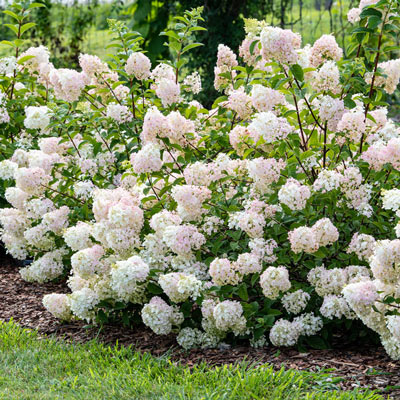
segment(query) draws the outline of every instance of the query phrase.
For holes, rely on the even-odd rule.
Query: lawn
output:
[[[190,368],[172,363],[167,357],[155,358],[147,354],[139,354],[131,348],[118,348],[106,346],[95,341],[85,344],[71,344],[49,338],[42,338],[36,332],[25,330],[13,323],[0,323],[0,399],[9,400],[50,400],[63,399],[123,400],[174,399],[208,400],[237,399],[243,400],[274,399],[278,400],[315,399],[321,400],[336,399],[363,399],[376,400],[384,398],[374,393],[356,390],[349,392],[337,391],[334,377],[325,372],[317,374],[287,370],[274,371],[270,366],[253,366],[243,363],[237,365],[212,368],[202,365]]]

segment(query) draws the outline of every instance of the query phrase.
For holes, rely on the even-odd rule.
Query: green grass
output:
[[[253,367],[243,363],[237,365],[212,368],[202,364],[191,369],[173,363],[167,357],[155,358],[147,354],[139,354],[131,348],[116,348],[100,344],[95,341],[85,344],[71,344],[49,338],[42,338],[35,332],[25,330],[13,323],[0,323],[0,400],[68,400],[73,399],[92,400],[136,400],[160,399],[220,400],[225,399],[250,400],[267,399],[286,400],[309,399],[322,400],[341,399],[355,399],[376,400],[384,398],[374,393],[356,390],[349,392],[336,391],[335,378],[325,373],[316,374],[286,370],[275,372],[268,366]]]

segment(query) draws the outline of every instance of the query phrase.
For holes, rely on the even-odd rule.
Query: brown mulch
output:
[[[89,327],[82,322],[74,322],[62,325],[45,310],[41,302],[43,295],[54,292],[65,293],[69,291],[65,283],[31,284],[22,280],[18,272],[18,267],[13,259],[4,255],[0,255],[0,319],[7,321],[13,319],[25,328],[36,329],[42,334],[49,335],[55,335],[77,342],[84,342],[94,338],[106,343],[112,344],[117,342],[121,345],[131,345],[137,350],[159,356],[168,352],[173,361],[178,361],[190,366],[204,361],[212,365],[235,363],[244,359],[254,363],[268,363],[277,368],[284,367],[300,370],[317,371],[330,368],[333,375],[343,378],[338,384],[342,389],[351,389],[358,387],[382,390],[385,394],[390,392],[391,398],[400,399],[400,362],[392,361],[381,347],[366,347],[326,350],[311,350],[307,353],[300,353],[294,349],[280,349],[269,347],[262,349],[255,349],[248,347],[236,347],[225,349],[194,350],[186,352],[178,348],[172,334],[165,337],[157,336],[145,327],[141,326],[134,329],[129,329],[117,326],[107,326],[101,331],[97,328]]]

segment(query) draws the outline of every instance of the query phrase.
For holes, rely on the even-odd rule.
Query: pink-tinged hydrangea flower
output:
[[[160,149],[155,143],[149,143],[142,147],[142,148],[139,152],[131,154],[130,161],[132,165],[133,171],[138,174],[151,172],[158,171],[162,168],[163,163],[160,157]]]
[[[205,186],[209,186],[213,182],[214,178],[214,171],[213,166],[214,165],[198,161],[188,165],[185,169],[183,174],[186,182],[188,185]]]
[[[63,232],[63,237],[67,245],[74,251],[82,250],[86,248],[91,247],[93,243],[90,237],[91,235],[92,229],[91,225],[83,221],[79,221],[75,226],[70,227]]]
[[[42,219],[42,223],[45,228],[49,231],[53,232],[57,235],[60,235],[64,229],[66,229],[69,223],[69,219],[68,217],[70,210],[68,206],[63,206],[58,209],[47,213],[43,215]]]
[[[378,67],[383,70],[383,73],[375,77],[374,85],[382,88],[389,94],[393,94],[396,89],[400,79],[400,59],[393,60],[389,60],[378,64]],[[366,83],[370,85],[372,82],[372,73],[367,72],[364,77]]]
[[[50,54],[47,48],[42,45],[38,47],[31,47],[20,55],[19,60],[27,56],[31,56],[33,57],[23,63],[23,66],[28,69],[31,74],[34,72],[38,72],[39,68],[41,64],[48,64],[49,60]]]
[[[248,234],[252,238],[259,238],[263,236],[264,228],[266,224],[266,220],[264,215],[258,212],[246,210],[247,211],[237,212],[230,214],[229,223],[228,227],[242,230]]]
[[[337,126],[337,131],[344,131],[348,137],[351,142],[358,143],[361,139],[362,135],[366,132],[366,125],[364,113],[362,110],[354,110],[356,111],[347,112],[343,115]]]
[[[250,49],[250,47],[254,41],[259,41],[259,38],[251,37],[246,37],[242,42],[240,46],[239,47],[239,55],[247,65],[255,66],[257,63],[256,59],[259,54],[260,56],[260,49],[257,43],[253,47],[253,54],[251,54]]]
[[[377,171],[381,170],[385,164],[390,162],[392,160],[387,157],[388,153],[387,149],[389,148],[382,142],[377,142],[370,146],[367,150],[363,152],[361,156],[363,160],[367,162],[373,170]]]
[[[86,320],[88,323],[92,320],[95,314],[94,311],[95,306],[99,303],[100,300],[98,294],[91,288],[86,287],[74,292],[70,295],[70,307],[73,314],[80,319]]]
[[[14,179],[16,173],[18,169],[18,164],[12,161],[8,160],[4,160],[0,162],[0,179],[7,180]]]
[[[338,45],[334,36],[332,35],[322,35],[314,44],[311,48],[310,55],[310,62],[313,67],[317,67],[321,64],[327,60],[331,60],[338,61],[342,58],[343,54],[342,49]]]
[[[238,264],[227,259],[221,259],[217,258],[211,262],[209,272],[214,284],[222,286],[225,285],[237,285],[242,279],[242,275],[239,270],[239,266]]]
[[[149,303],[144,306],[141,312],[142,319],[145,325],[150,327],[156,334],[162,335],[166,335],[170,333],[173,325],[180,325],[184,320],[183,314],[173,307],[168,305],[164,300],[157,296],[151,298]]]
[[[73,254],[71,258],[71,265],[74,272],[78,273],[81,277],[85,278],[85,277],[89,278],[93,276],[97,272],[101,270],[100,260],[105,253],[103,247],[97,244],[91,247],[81,250]]]
[[[373,254],[376,246],[376,241],[373,236],[366,234],[355,233],[352,238],[347,250],[347,253],[355,253],[360,260],[368,261]]]
[[[400,271],[399,267],[400,259],[400,242],[399,238],[394,240],[383,240],[376,242],[376,248],[370,260],[370,267],[375,278],[386,284],[396,284],[400,277]]]
[[[24,232],[23,231],[29,227],[30,223],[26,215],[23,211],[17,209],[9,208],[5,208],[0,210],[0,222],[4,230],[11,234],[20,235]]]
[[[215,322],[216,328],[221,331],[226,332],[231,330],[235,335],[243,334],[246,330],[246,320],[243,314],[243,309],[241,304],[237,301],[226,300],[214,306],[213,315]]]
[[[249,95],[245,92],[243,87],[236,90],[232,90],[229,94],[228,100],[226,104],[226,107],[232,110],[237,113],[240,119],[245,119],[250,116],[252,112],[252,108],[251,99]]]
[[[347,319],[355,319],[356,317],[355,313],[351,309],[348,302],[342,296],[334,295],[328,295],[324,297],[323,303],[320,309],[321,315],[331,320],[335,318],[339,319],[344,317]]]
[[[125,71],[130,75],[134,75],[136,79],[140,80],[144,80],[149,78],[151,73],[151,64],[150,60],[147,56],[140,52],[136,52],[131,54],[128,59],[125,66]]]
[[[293,131],[293,127],[288,123],[286,119],[281,117],[277,117],[273,112],[269,111],[263,112],[257,114],[253,117],[252,121],[248,127],[248,129],[256,143],[261,137],[264,142],[268,144],[284,139]]]
[[[291,250],[295,253],[299,253],[303,251],[306,253],[313,253],[317,251],[319,247],[319,243],[315,231],[311,228],[305,226],[301,226],[303,227],[296,228],[288,233],[288,238],[291,246]]]
[[[60,161],[59,155],[55,153],[48,155],[38,150],[31,150],[28,154],[28,164],[29,168],[34,168],[38,167],[44,170],[48,174],[50,174],[55,163]]]
[[[307,304],[310,299],[310,295],[306,292],[300,289],[294,292],[285,294],[281,300],[282,304],[288,313],[297,314],[301,312],[306,308]]]
[[[50,155],[54,153],[61,154],[65,153],[69,146],[69,144],[67,143],[60,143],[61,139],[57,137],[49,137],[45,138],[41,138],[38,143],[39,145],[40,150],[44,153]]]
[[[354,24],[360,21],[360,15],[362,10],[359,8],[353,8],[348,11],[347,18],[350,23]]]
[[[371,197],[371,186],[366,184],[362,184],[363,178],[359,169],[355,167],[349,167],[344,170],[341,182],[341,189],[347,200],[347,206],[358,211],[362,215],[369,217],[372,215],[372,206],[368,203]]]
[[[51,293],[53,294],[48,294],[44,296],[42,302],[47,311],[51,313],[54,317],[63,321],[69,321],[72,317],[68,295],[63,294]]]
[[[233,52],[229,47],[222,44],[219,44],[217,54],[217,66],[221,68],[227,68],[225,69],[236,67],[238,64],[236,55]]]
[[[108,217],[108,221],[113,227],[118,228],[132,228],[138,232],[140,231],[143,225],[144,218],[142,209],[131,201],[131,199],[127,198],[122,198],[119,202],[111,206],[109,209],[107,217]]]
[[[262,268],[262,261],[258,254],[256,252],[252,252],[250,253],[243,253],[239,255],[236,262],[238,270],[240,271],[240,274],[245,275],[261,272]]]
[[[249,177],[253,179],[255,188],[263,194],[268,192],[272,183],[278,182],[281,170],[285,168],[286,164],[284,160],[266,159],[261,157],[248,161],[247,166]]]
[[[289,273],[287,269],[283,266],[275,267],[270,266],[264,271],[260,277],[260,285],[262,289],[264,296],[272,300],[277,298],[281,292],[285,292],[290,289],[291,285],[289,278]]]
[[[334,61],[327,61],[317,70],[312,73],[309,80],[310,85],[315,91],[320,92],[331,92],[334,94],[339,94],[341,89],[340,82],[340,73],[338,67]]]
[[[145,144],[149,142],[157,142],[157,136],[162,137],[168,136],[170,129],[169,123],[167,119],[156,107],[151,107],[146,113],[144,118],[143,127],[142,131],[140,135],[143,142]]]
[[[35,260],[32,264],[20,270],[21,278],[29,282],[37,282],[42,283],[47,282],[53,280],[58,277],[63,273],[64,269],[63,261],[62,259],[66,252],[65,249],[61,248],[53,251],[49,251],[39,258]]]
[[[311,197],[311,192],[307,185],[301,185],[297,180],[293,178],[289,178],[285,184],[281,188],[278,193],[278,197],[280,202],[288,207],[292,210],[302,210],[306,205],[307,200]]]
[[[170,250],[175,253],[179,255],[184,255],[190,253],[194,250],[198,250],[206,241],[204,235],[200,233],[196,227],[192,225],[181,225],[179,226],[173,225],[167,227],[164,231],[163,236],[163,240]]]
[[[175,81],[175,74],[174,70],[171,66],[164,63],[159,63],[153,70],[151,74],[151,78],[153,79],[156,84],[162,80],[163,79],[172,80],[170,81]]]
[[[258,112],[262,112],[273,111],[277,105],[282,105],[286,104],[286,100],[284,95],[281,92],[259,84],[255,84],[252,88],[251,95],[251,100],[254,107]]]
[[[343,294],[346,300],[350,305],[355,304],[363,306],[369,306],[373,304],[378,298],[377,289],[373,281],[365,280],[359,282],[348,284],[343,290]]]
[[[287,64],[293,64],[297,62],[298,56],[297,51],[301,45],[301,36],[287,29],[283,29],[276,27],[267,26],[262,30],[260,39],[261,39],[262,48],[261,53],[264,59],[269,60],[273,59],[279,62]]]
[[[110,285],[117,295],[118,300],[136,302],[137,295],[139,294],[139,298],[142,297],[140,287],[138,287],[138,283],[144,282],[147,278],[150,270],[148,264],[143,261],[140,256],[133,256],[128,259],[123,261],[117,261],[114,267],[112,268],[110,273],[111,277]]]
[[[220,44],[218,47],[217,58],[217,64],[214,70],[214,76],[215,74],[214,83],[215,90],[219,90],[224,87],[231,85],[231,80],[228,78],[219,75],[229,72],[233,79],[236,75],[236,71],[231,70],[238,65],[238,63],[235,55],[230,48],[224,45]]]
[[[269,336],[271,343],[275,346],[283,346],[288,347],[292,346],[296,344],[299,338],[301,331],[301,325],[297,323],[282,319],[278,319],[275,323],[271,329]]]
[[[150,220],[150,227],[158,234],[162,236],[165,230],[169,226],[174,225],[176,226],[181,224],[182,220],[175,212],[171,212],[166,210],[163,210],[158,213],[153,215]]]
[[[160,276],[158,282],[162,289],[172,302],[177,303],[186,301],[190,297],[194,300],[200,296],[200,292],[202,288],[202,282],[193,275],[177,272],[174,272],[166,274]]]
[[[93,211],[96,221],[100,222],[99,221],[107,219],[110,208],[115,205],[124,198],[123,202],[129,205],[139,205],[139,199],[126,190],[122,188],[118,188],[113,190],[103,189],[97,189],[94,193],[93,207]]]
[[[337,126],[343,115],[345,111],[344,103],[343,100],[326,95],[321,98],[318,102],[319,114],[320,117],[323,122],[327,122],[327,126],[330,131],[335,132],[337,131]]]
[[[51,118],[50,109],[46,106],[30,106],[25,108],[25,113],[26,117],[24,121],[24,126],[28,129],[40,129],[42,132],[46,129],[50,122],[50,116]]]
[[[242,156],[247,149],[250,148],[246,144],[251,137],[247,127],[239,125],[236,125],[229,133],[229,139],[231,146],[235,149],[238,154],[238,155]]]
[[[161,100],[164,107],[167,107],[174,103],[178,103],[181,101],[180,92],[180,85],[173,80],[163,78],[157,83],[156,88],[156,94]]]
[[[89,82],[87,77],[84,73],[80,73],[74,70],[68,69],[53,69],[49,75],[49,79],[52,86],[53,86],[56,98],[62,100],[69,102],[77,101],[79,98],[83,89]]]
[[[53,64],[48,62],[49,63],[41,63],[38,67],[38,73],[39,77],[38,78],[38,82],[44,85],[47,89],[51,87],[52,86],[50,82],[50,76],[51,72],[55,69]]]
[[[183,220],[188,221],[192,221],[197,220],[204,214],[205,210],[202,206],[203,202],[209,199],[211,195],[211,192],[208,188],[191,185],[182,185],[180,186],[174,186],[172,190],[171,194],[173,198],[178,204],[177,209],[178,214]]]
[[[170,139],[172,143],[180,144],[182,146],[186,146],[190,139],[188,133],[194,135],[196,131],[195,125],[193,121],[183,117],[179,111],[173,111],[166,117],[169,125],[169,129],[166,133],[166,136]]]
[[[319,246],[326,246],[333,243],[337,241],[339,237],[339,233],[337,229],[330,220],[329,218],[322,218],[315,223],[312,228],[315,234],[319,244]]]
[[[110,72],[110,70],[106,63],[102,62],[100,58],[97,56],[86,54],[79,54],[79,64],[83,71],[88,77],[93,78],[97,76],[101,76],[105,74]]]
[[[113,103],[112,103],[107,106],[106,115],[107,117],[112,119],[116,121],[116,122],[120,124],[124,123],[129,122],[131,121],[133,117],[131,112],[127,106],[119,104]]]
[[[24,209],[26,203],[30,197],[30,194],[27,193],[16,187],[10,187],[6,189],[5,193],[5,197],[7,201],[8,202],[14,207],[18,209]]]
[[[15,173],[16,187],[32,195],[39,194],[43,193],[45,189],[44,185],[48,185],[47,184],[50,178],[43,169],[35,167],[37,168],[19,168]]]
[[[196,70],[195,72],[187,76],[186,77],[183,82],[184,88],[185,91],[190,92],[194,94],[196,94],[200,93],[202,89],[202,85],[200,75]]]

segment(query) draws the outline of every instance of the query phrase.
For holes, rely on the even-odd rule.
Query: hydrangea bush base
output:
[[[333,35],[325,35],[303,48],[299,34],[252,20],[246,20],[246,36],[237,55],[225,45],[219,45],[215,70],[215,88],[221,93],[209,111],[194,99],[201,90],[201,76],[185,69],[185,54],[200,44],[194,41],[197,31],[203,30],[200,8],[177,17],[164,35],[172,58],[153,66],[141,46],[143,39],[116,20],[109,21],[116,53],[107,64],[94,55],[82,54],[79,59],[81,70],[54,69],[46,47],[23,49],[21,38],[30,4],[15,3],[7,15],[14,19],[16,40],[10,43],[16,55],[0,60],[2,142],[9,157],[0,163],[0,176],[4,180],[5,196],[11,207],[0,210],[1,237],[9,253],[18,259],[34,258],[33,264],[20,270],[26,281],[46,282],[67,275],[71,294],[54,294],[43,297],[44,306],[60,320],[81,319],[99,324],[115,319],[127,325],[143,322],[159,335],[175,333],[182,348],[210,347],[245,339],[255,346],[327,345],[339,331],[355,336],[376,331],[390,356],[400,359],[400,268],[399,210],[400,128],[388,118],[386,96],[396,90],[400,77],[400,60],[387,58],[398,30],[398,1],[361,0],[360,6],[349,13],[349,21],[355,25],[346,60]]]

